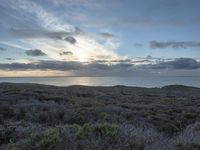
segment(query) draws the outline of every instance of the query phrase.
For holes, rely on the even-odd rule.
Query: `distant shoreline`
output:
[[[190,86],[178,84],[172,84],[159,87],[148,87],[132,86],[121,85],[107,86],[99,86],[83,85],[77,85],[79,84],[64,86],[50,85],[46,84],[32,83],[21,83],[5,82],[0,82],[0,87],[1,85],[5,85],[14,86],[12,85],[21,86],[19,85],[24,86],[30,86],[28,87],[33,86],[33,87],[36,86],[41,86],[50,87],[61,88],[76,87],[86,87],[84,88],[91,87],[89,88],[94,87],[94,88],[99,87],[104,87],[108,88],[117,87],[121,88],[119,87],[135,88],[142,88],[153,89],[158,88],[156,89],[169,88],[175,88],[173,87],[180,88],[193,88],[200,89],[200,87]]]
[[[0,84],[1,82],[22,83],[36,83],[50,85],[59,86],[64,87],[74,85],[97,86],[112,86],[121,85],[135,87],[146,87],[150,88],[157,87],[162,87],[168,85],[175,85],[173,84],[180,85],[191,86],[200,88],[200,77],[191,77],[187,76],[177,77],[142,77],[144,76],[138,77],[139,76],[135,77],[0,77]]]
[[[82,78],[86,77],[90,77],[92,78],[95,77],[93,78],[98,77],[102,78],[101,77],[103,78],[105,77],[109,77],[113,78],[111,77],[125,78],[140,77],[142,76],[0,76],[0,78],[58,78],[67,77],[65,78],[70,77],[81,77],[79,78],[84,77]],[[162,75],[151,76],[147,76],[143,75],[142,77],[148,77],[146,78],[151,77],[149,78],[154,77],[200,77],[199,75],[194,76],[186,75],[180,76],[182,75],[172,76],[168,75],[168,76],[163,75],[161,76]]]

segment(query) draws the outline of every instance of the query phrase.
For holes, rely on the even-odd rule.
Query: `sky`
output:
[[[200,0],[98,0],[1,0],[0,5],[0,77],[9,76],[200,76]]]

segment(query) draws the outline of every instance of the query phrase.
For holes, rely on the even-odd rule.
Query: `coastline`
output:
[[[144,76],[135,76],[131,77],[4,77],[0,78],[0,84],[1,82],[22,83],[34,83],[50,85],[59,86],[64,87],[74,85],[97,86],[108,86],[106,87],[112,86],[121,85],[139,87],[146,87],[150,88],[157,87],[162,87],[168,85],[176,84],[181,85],[200,87],[200,78],[199,78],[195,76],[167,76],[163,77],[159,76],[153,76],[148,77]]]

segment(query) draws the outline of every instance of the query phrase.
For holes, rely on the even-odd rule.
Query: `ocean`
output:
[[[176,84],[189,86],[200,87],[200,77],[180,76],[173,77],[169,76],[171,77],[0,77],[0,82],[22,83],[34,83],[50,85],[63,86],[77,85],[96,86],[108,86],[123,85],[127,86],[148,87],[160,87],[168,85]]]

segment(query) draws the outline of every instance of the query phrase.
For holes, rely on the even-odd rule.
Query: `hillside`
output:
[[[200,89],[198,88],[176,85],[166,86],[162,88],[146,88],[119,86],[109,87],[95,87],[79,86],[61,87],[33,84],[22,84],[0,83],[0,149],[5,149],[34,150],[38,149],[43,150],[47,149],[54,150],[59,150],[94,149],[101,150],[105,149],[109,150],[136,149],[141,150],[145,149],[158,150],[160,149],[165,150],[177,149],[183,150],[200,149]]]

